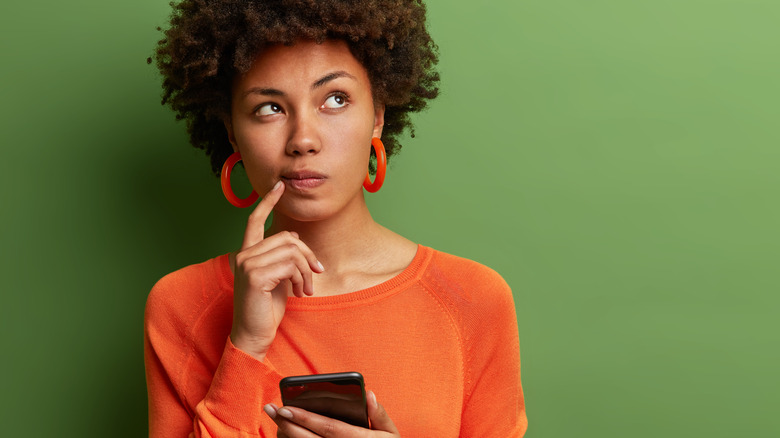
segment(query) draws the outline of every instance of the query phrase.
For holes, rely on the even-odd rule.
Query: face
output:
[[[249,71],[235,80],[232,91],[231,120],[225,123],[233,149],[240,152],[252,186],[261,196],[269,191],[277,181],[282,180],[286,186],[284,194],[274,211],[300,221],[322,220],[363,202],[362,184],[368,169],[372,136],[381,137],[384,107],[374,105],[368,76],[362,65],[354,58],[345,42],[329,40],[321,44],[305,41],[289,46],[278,45],[265,49],[257,58]]]

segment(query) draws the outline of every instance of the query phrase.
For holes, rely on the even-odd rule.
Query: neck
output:
[[[376,246],[388,230],[375,222],[364,202],[358,202],[355,206],[339,214],[320,221],[299,221],[275,212],[272,223],[266,235],[271,235],[283,231],[295,231],[311,250],[330,273],[334,273],[351,270],[368,261],[375,255]]]
[[[417,245],[376,223],[371,216],[363,198],[361,197],[337,214],[318,221],[301,221],[274,211],[273,222],[265,235],[269,236],[282,231],[295,231],[326,269],[323,273],[315,275],[313,279],[315,291],[318,296],[335,295],[365,289],[390,279],[401,272],[411,263],[417,251]]]

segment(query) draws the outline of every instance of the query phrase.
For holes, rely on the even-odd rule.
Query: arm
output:
[[[474,301],[479,317],[474,319],[465,326],[464,330],[469,332],[467,338],[471,340],[466,350],[470,352],[466,364],[466,387],[460,437],[522,437],[527,429],[527,421],[522,387],[520,377],[520,362],[519,343],[515,308],[511,291],[506,283],[497,274],[493,273],[493,279],[484,287],[485,294]]]
[[[149,399],[150,437],[176,437],[275,436],[276,426],[262,411],[262,405],[273,401],[280,402],[277,385],[281,377],[265,358],[284,314],[289,288],[296,297],[313,294],[311,278],[313,272],[322,272],[321,266],[311,251],[294,233],[280,233],[265,239],[263,227],[266,219],[284,191],[281,181],[264,198],[250,216],[241,249],[236,256],[233,294],[232,331],[226,343],[217,369],[212,374],[213,366],[197,368],[197,363],[209,360],[198,356],[192,344],[203,343],[208,339],[192,339],[200,335],[191,333],[192,318],[198,319],[197,312],[187,307],[193,300],[191,289],[200,286],[199,279],[184,274],[157,284],[148,298],[145,317],[145,358]],[[199,382],[198,400],[186,400],[194,393],[187,388],[188,382]],[[212,381],[204,397],[204,381]]]
[[[207,394],[196,406],[193,412],[178,386],[182,384],[175,372],[178,355],[174,352],[176,345],[166,345],[164,337],[149,328],[148,318],[145,344],[145,356],[149,406],[149,436],[153,438],[182,437],[200,438],[215,437],[276,437],[276,425],[262,413],[262,404],[280,400],[276,384],[281,377],[268,362],[260,362],[234,347],[228,338],[222,357]]]

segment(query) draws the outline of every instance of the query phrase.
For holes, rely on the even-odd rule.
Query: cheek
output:
[[[353,178],[357,178],[357,175],[364,175],[368,168],[370,150],[371,132],[364,129],[358,129],[349,131],[341,130],[335,134],[332,138],[329,154],[333,156],[330,160],[337,160],[338,166],[342,168],[342,171],[348,173]]]
[[[341,156],[347,158],[350,162],[361,161],[365,162],[367,168],[371,145],[371,140],[374,135],[374,113],[366,111],[358,117],[353,117],[339,121],[339,123],[334,123],[329,130],[329,137],[334,139],[333,143]]]
[[[273,163],[275,158],[274,155],[275,146],[278,142],[273,131],[266,129],[260,129],[256,126],[248,125],[250,126],[239,126],[234,133],[236,142],[245,164],[250,163],[252,168],[260,168],[267,167]]]

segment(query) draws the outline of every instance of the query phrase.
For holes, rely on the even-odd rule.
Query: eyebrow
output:
[[[328,74],[313,83],[311,88],[313,90],[323,86],[327,83],[333,80],[343,77],[347,77],[356,80],[354,76],[350,74],[345,71],[337,71]]]
[[[328,74],[317,80],[312,84],[311,89],[313,90],[323,86],[329,82],[339,78],[345,77],[357,80],[354,76],[344,71],[337,71]],[[251,94],[258,94],[266,96],[285,96],[286,93],[278,89],[263,87],[253,87],[246,91],[243,95],[245,97]]]

